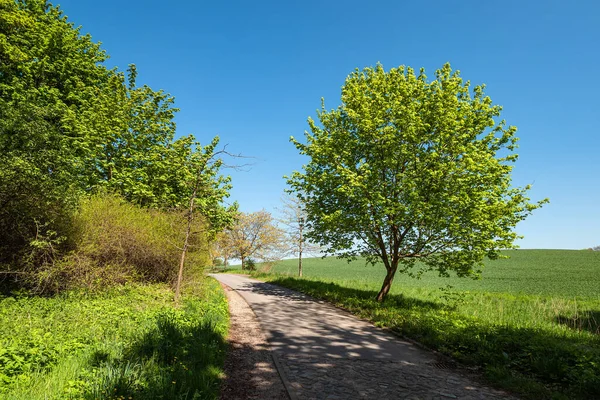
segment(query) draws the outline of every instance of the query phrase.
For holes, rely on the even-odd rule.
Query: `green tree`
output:
[[[168,207],[181,206],[186,203],[189,194],[185,188],[187,160],[195,147],[195,139],[190,136],[175,140],[176,127],[173,119],[178,109],[173,106],[174,98],[161,90],[155,91],[145,85],[136,88],[137,67],[133,64],[128,67],[128,74],[114,73],[107,84],[85,111],[80,119],[81,129],[87,131],[90,148],[83,163],[82,183],[87,190],[102,187],[116,192],[131,202],[148,207]]]
[[[310,238],[324,247],[325,252],[350,259],[363,255],[369,263],[383,262],[387,272],[376,300],[383,301],[390,289],[396,272],[419,274],[426,270],[437,270],[443,276],[453,271],[459,276],[473,276],[480,272],[485,257],[495,259],[501,256],[499,251],[516,247],[514,241],[519,237],[513,230],[517,224],[547,200],[531,204],[525,194],[530,187],[519,188],[511,186],[512,163],[517,160],[515,128],[498,119],[502,108],[484,94],[484,85],[473,87],[447,64],[436,72],[436,79],[429,83],[422,68],[418,75],[410,68],[402,66],[386,72],[381,65],[354,72],[348,76],[342,89],[342,103],[336,110],[326,111],[323,105],[318,115],[321,127],[309,118],[310,133],[306,132],[306,144],[290,138],[300,152],[310,158],[303,172],[294,172],[287,181],[305,203]]]
[[[109,79],[110,72],[100,64],[106,59],[105,53],[86,35],[81,35],[57,8],[42,0],[0,0],[0,263],[10,263],[26,254],[34,255],[31,261],[35,261],[37,249],[46,255],[57,249],[57,245],[65,242],[70,215],[77,205],[80,163],[78,159],[89,146],[85,133],[78,129],[77,116]]]
[[[168,94],[136,83],[136,65],[130,65],[127,73],[107,69],[103,64],[107,56],[98,43],[93,42],[90,35],[83,35],[59,9],[45,0],[0,0],[0,264],[36,267],[71,248],[71,221],[81,198],[95,192],[112,192],[139,206],[177,212],[190,208],[190,198],[194,215],[200,215],[209,238],[229,223],[234,210],[222,205],[230,190],[229,178],[220,175],[221,161],[214,158],[218,137],[203,148],[192,135],[176,139],[174,98]]]
[[[213,242],[216,238],[217,234],[233,224],[237,209],[237,202],[228,208],[223,206],[224,198],[229,197],[230,183],[230,178],[218,174],[223,163],[219,156],[224,151],[215,151],[220,140],[216,136],[210,144],[196,151],[192,151],[189,155],[187,169],[190,174],[185,181],[191,191],[188,198],[186,217],[186,228],[179,265],[175,291],[175,303],[179,302],[181,286],[182,282],[186,255],[190,246],[190,242],[195,235],[201,235]],[[199,231],[192,231],[197,214],[201,215],[206,224],[199,224],[206,229]]]

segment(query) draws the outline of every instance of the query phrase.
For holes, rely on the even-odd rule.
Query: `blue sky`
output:
[[[503,116],[509,124],[517,126],[520,139],[519,158],[513,173],[514,185],[533,183],[532,200],[549,197],[551,202],[519,225],[517,231],[526,238],[519,242],[522,248],[585,248],[600,244],[600,81],[595,77],[600,64],[600,3],[596,1],[506,1],[500,2],[453,0],[426,2],[379,1],[373,3],[349,1],[232,1],[214,2],[181,0],[174,2],[149,0],[105,1],[56,0],[70,20],[101,42],[111,58],[107,63],[124,71],[130,62],[138,65],[138,82],[172,93],[180,110],[176,120],[179,135],[194,133],[204,144],[217,134],[230,151],[255,158],[249,171],[231,171],[234,187],[231,200],[238,200],[242,211],[274,210],[286,185],[281,176],[300,169],[303,162],[288,137],[303,138],[307,116],[315,116],[323,96],[328,109],[337,107],[344,78],[353,70],[381,62],[387,70],[400,65],[425,68],[429,77],[447,60],[474,84],[487,83],[487,93],[495,103],[504,106]]]

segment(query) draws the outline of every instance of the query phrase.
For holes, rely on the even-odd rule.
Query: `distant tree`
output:
[[[600,251],[600,245],[597,246],[590,248],[594,251]]]
[[[211,248],[213,259],[213,265],[218,266],[219,262],[225,267],[229,266],[229,261],[232,257],[234,250],[231,242],[232,236],[229,230],[225,230],[217,234],[216,238],[213,243],[212,250]]]
[[[286,227],[287,245],[287,251],[292,254],[298,256],[298,276],[302,277],[303,274],[302,263],[303,254],[310,254],[320,251],[320,246],[314,244],[308,241],[306,234],[307,232],[307,214],[302,200],[297,196],[286,193],[282,198],[283,208],[279,210],[282,216],[278,220]]]
[[[242,271],[246,266],[246,260],[249,258],[256,258],[262,260],[267,260],[279,257],[283,250],[285,233],[277,226],[271,214],[263,210],[252,213],[248,213],[238,212],[236,221],[230,229],[226,230],[229,246],[231,256],[240,259],[242,263]]]
[[[413,69],[402,66],[386,72],[381,65],[354,72],[348,76],[342,89],[342,103],[336,110],[326,111],[324,105],[318,114],[320,125],[309,119],[310,133],[306,132],[306,145],[291,138],[298,150],[309,159],[302,172],[294,172],[287,181],[306,206],[308,237],[323,246],[325,252],[349,259],[364,256],[369,263],[382,262],[387,272],[376,300],[383,301],[390,289],[396,272],[409,273],[418,265],[417,274],[430,268],[445,276],[452,270],[459,276],[472,276],[478,273],[485,257],[492,259],[500,257],[500,250],[514,248],[514,241],[519,237],[512,229],[545,201],[530,203],[526,195],[528,188],[511,187],[511,165],[516,159],[516,128],[496,120],[502,110],[484,94],[484,85],[472,88],[447,64],[436,72],[436,79],[429,83],[422,69],[417,75]]]

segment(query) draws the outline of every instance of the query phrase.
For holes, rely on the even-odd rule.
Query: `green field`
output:
[[[18,293],[0,297],[0,398],[9,400],[88,399],[218,399],[228,324],[227,304],[220,286],[211,279],[187,287],[180,308],[174,308],[172,289],[166,284],[117,286],[101,293],[69,292],[53,297],[28,296]]]
[[[452,285],[455,289],[462,290],[547,296],[559,296],[567,298],[583,298],[600,300],[600,252],[572,250],[515,250],[503,252],[511,258],[491,261],[487,261],[480,280],[453,277],[449,278],[440,277],[434,272],[425,273],[421,279],[414,279],[405,275],[396,275],[391,293],[402,293],[405,288],[438,288]],[[347,262],[336,258],[308,258],[303,261],[303,275],[307,278],[318,278],[322,280],[343,281],[351,281],[353,286],[362,286],[374,288],[382,284],[386,269],[381,265],[365,265],[364,261]],[[272,272],[297,276],[297,260],[283,260],[274,265]]]
[[[479,367],[491,382],[528,398],[600,398],[600,252],[561,250],[517,250],[504,252],[511,258],[487,262],[480,280],[453,277],[443,278],[432,272],[425,273],[419,280],[398,274],[383,306],[373,300],[382,283],[385,270],[381,265],[371,266],[359,261],[351,263],[333,258],[304,260],[304,279],[297,279],[297,260],[284,260],[272,266],[259,265],[257,276],[329,301],[352,312],[449,355],[464,364]]]

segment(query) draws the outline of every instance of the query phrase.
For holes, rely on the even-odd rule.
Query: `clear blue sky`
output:
[[[288,140],[291,135],[302,138],[308,116],[314,116],[323,96],[328,109],[338,106],[343,79],[354,69],[382,63],[386,69],[402,65],[425,67],[429,76],[447,60],[474,84],[485,83],[493,102],[504,106],[503,117],[518,128],[520,158],[513,173],[515,185],[533,184],[532,200],[549,197],[551,202],[517,227],[526,238],[520,242],[521,248],[582,248],[600,245],[600,80],[595,78],[600,66],[600,1],[506,1],[500,2],[456,0],[425,2],[378,1],[370,3],[351,1],[206,1],[106,0],[102,1],[56,0],[70,20],[101,43],[111,57],[108,64],[124,70],[130,62],[138,65],[138,82],[173,94],[181,111],[177,117],[178,135],[193,133],[205,144],[218,134],[231,151],[257,158],[248,172],[231,171],[234,186],[231,199],[239,201],[242,211],[274,210],[285,186],[282,176],[301,168],[303,161]]]

